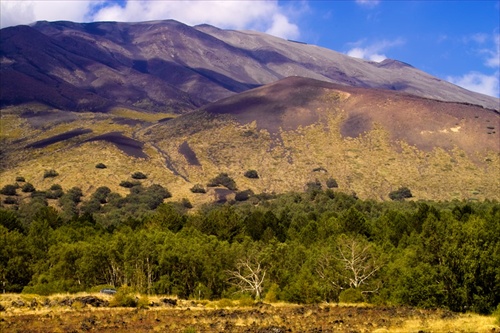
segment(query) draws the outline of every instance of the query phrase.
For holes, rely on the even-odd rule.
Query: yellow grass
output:
[[[489,333],[498,331],[500,327],[495,324],[495,319],[490,316],[483,316],[476,314],[465,314],[458,317],[459,318],[442,319],[438,318],[420,319],[415,319],[407,320],[399,327],[390,328],[382,332],[396,333],[405,332],[421,332],[446,333],[450,332],[477,333]]]
[[[406,308],[389,308],[356,304],[333,304],[302,305],[283,303],[261,304],[239,306],[237,300],[206,301],[177,300],[177,306],[173,307],[162,305],[161,298],[176,298],[163,295],[149,295],[146,299],[160,305],[146,309],[116,308],[95,308],[76,301],[70,306],[58,305],[57,301],[69,298],[90,295],[83,293],[73,295],[63,294],[49,296],[6,294],[0,296],[0,304],[5,308],[0,314],[0,331],[21,331],[29,329],[39,332],[64,332],[83,329],[90,329],[94,332],[106,331],[121,332],[181,331],[191,327],[197,332],[219,331],[242,332],[256,332],[275,327],[290,329],[294,332],[318,331],[349,332],[400,333],[404,332],[463,333],[475,332],[480,333],[495,332],[500,330],[493,316],[483,316],[475,314],[459,314],[438,310],[425,310]],[[103,299],[112,300],[112,296],[93,293],[91,295]],[[21,307],[14,307],[13,302],[21,300],[27,304]],[[38,305],[32,306],[28,305],[36,299]],[[50,306],[44,305],[45,300],[51,301]]]
[[[189,188],[198,183],[204,185],[221,172],[226,172],[235,180],[239,190],[251,189],[256,193],[303,191],[306,183],[317,179],[324,184],[330,176],[338,182],[340,191],[357,194],[362,199],[388,200],[388,193],[402,186],[410,188],[415,200],[470,200],[499,199],[500,178],[492,176],[500,174],[500,155],[494,152],[485,155],[471,156],[458,149],[423,151],[404,142],[393,143],[384,129],[375,124],[372,130],[356,138],[342,137],[340,128],[347,115],[342,110],[332,109],[325,110],[325,124],[308,126],[294,131],[281,131],[278,137],[258,128],[255,122],[244,125],[216,120],[209,130],[185,134],[160,123],[148,128],[120,124],[113,121],[116,116],[152,121],[175,115],[167,114],[148,114],[126,109],[116,109],[110,114],[77,113],[78,121],[55,125],[43,131],[33,128],[14,111],[2,116],[2,137],[9,140],[29,135],[29,143],[80,127],[91,129],[93,133],[71,140],[51,145],[43,149],[30,150],[14,149],[8,152],[5,161],[11,161],[12,167],[6,167],[0,174],[0,186],[11,184],[17,176],[23,176],[39,190],[45,190],[56,182],[66,190],[74,186],[81,187],[85,195],[90,195],[98,186],[107,186],[113,191],[125,195],[130,191],[119,186],[120,181],[129,180],[132,172],[141,171],[149,177],[142,183],[147,186],[155,183],[167,187],[173,196],[167,201],[178,201],[185,197],[195,206],[214,201],[215,195],[211,189],[205,194],[192,194]],[[136,159],[126,155],[110,143],[98,142],[78,144],[80,139],[113,131],[118,131],[145,142],[144,150],[149,159]],[[201,162],[201,166],[190,165],[178,148],[185,140]],[[43,179],[43,171],[52,168],[60,173],[59,177]],[[244,172],[251,169],[257,170],[260,179],[244,178]],[[173,167],[185,180],[166,167],[166,157]],[[104,163],[108,169],[95,169],[96,163]],[[317,167],[325,168],[327,173],[313,172]]]
[[[132,119],[136,119],[151,122],[155,122],[167,118],[174,118],[178,116],[178,115],[171,113],[146,113],[128,109],[124,108],[113,108],[110,113],[114,115],[126,118]]]

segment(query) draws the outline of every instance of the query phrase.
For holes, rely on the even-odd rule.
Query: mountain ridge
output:
[[[0,31],[3,80],[1,86],[0,105],[17,105],[24,102],[37,101],[59,109],[82,110],[105,112],[111,108],[120,106],[143,111],[184,113],[220,99],[290,76],[300,76],[348,85],[402,91],[432,99],[470,103],[493,109],[500,110],[498,99],[468,91],[431,76],[403,62],[387,59],[380,63],[366,61],[313,45],[289,41],[254,31],[223,30],[209,25],[190,26],[171,20],[133,23],[111,22],[77,23],[63,21],[51,22],[41,21],[29,26],[4,28]],[[48,81],[55,82],[59,86],[46,93],[41,85]],[[25,93],[20,88],[29,84],[33,90]],[[15,41],[16,32],[21,40],[30,40],[30,43]],[[60,96],[71,95],[72,104]],[[15,86],[15,94],[8,86]]]

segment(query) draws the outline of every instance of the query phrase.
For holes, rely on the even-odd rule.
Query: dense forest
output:
[[[177,295],[182,298],[235,298],[243,294],[270,301],[276,300],[304,303],[348,301],[410,306],[490,313],[500,304],[500,204],[496,202],[420,202],[400,200],[385,202],[364,200],[334,190],[311,186],[303,193],[290,193],[277,195],[245,193],[236,200],[192,209],[189,200],[164,203],[164,199],[171,196],[168,190],[159,185],[144,187],[138,182],[130,185],[130,194],[122,196],[102,186],[84,200],[80,188],[63,189],[56,184],[46,191],[36,191],[30,184],[1,190],[7,196],[0,211],[0,282],[4,292],[20,292],[42,294],[98,290],[107,286],[119,287],[126,285],[141,293]],[[21,191],[30,198],[18,202],[16,197]]]

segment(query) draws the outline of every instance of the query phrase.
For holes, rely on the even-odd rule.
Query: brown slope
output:
[[[496,111],[466,104],[434,101],[405,93],[347,86],[298,77],[291,77],[225,99],[165,123],[157,124],[146,129],[137,135],[145,142],[151,142],[166,158],[169,169],[179,175],[190,184],[205,183],[220,172],[225,172],[235,179],[240,191],[249,188],[256,192],[280,192],[304,189],[306,183],[318,179],[325,185],[329,176],[337,180],[342,191],[355,191],[360,197],[386,200],[389,192],[401,186],[408,186],[417,199],[444,200],[478,198],[499,198],[500,150],[500,116]],[[259,180],[249,180],[242,175],[249,169],[258,170]],[[190,149],[190,157],[183,154],[181,146]],[[197,158],[197,165],[190,164],[190,158]]]
[[[429,150],[438,147],[445,149],[459,148],[471,153],[481,150],[491,150],[500,152],[500,144],[498,137],[499,114],[493,110],[466,104],[439,101],[418,97],[405,93],[376,89],[358,88],[298,77],[291,77],[211,104],[202,109],[211,114],[227,114],[242,124],[247,124],[255,121],[258,128],[274,133],[283,130],[287,131],[312,125],[326,118],[331,110],[342,110],[345,118],[341,128],[341,134],[346,137],[357,137],[379,125],[389,132],[392,141],[404,141],[420,149]],[[338,98],[332,101],[325,101],[325,97],[331,93],[338,94]]]

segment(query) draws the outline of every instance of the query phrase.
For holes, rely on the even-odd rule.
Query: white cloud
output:
[[[356,3],[360,5],[365,7],[372,8],[376,6],[380,3],[380,0],[356,0]]]
[[[385,40],[379,41],[363,47],[366,41],[365,40],[359,41],[355,43],[351,43],[354,47],[350,49],[347,53],[347,55],[353,57],[378,62],[385,60],[387,57],[383,52],[393,47],[401,45],[405,43],[403,39],[399,38],[395,40]]]
[[[483,50],[483,53],[487,54],[487,58],[485,62],[486,66],[495,68],[500,67],[500,34],[496,34],[493,38],[494,42],[493,50]]]
[[[2,28],[13,25],[28,24],[41,20],[55,21],[60,20],[66,20],[78,22],[82,22],[86,20],[86,14],[90,11],[93,6],[98,5],[101,1],[88,1],[84,0],[76,1],[52,1],[38,0],[34,1],[22,0],[0,0],[0,27]]]
[[[249,29],[261,31],[283,38],[299,38],[299,28],[291,20],[294,5],[281,6],[277,0],[247,1],[233,1],[175,0],[127,0],[121,5],[115,2],[100,0],[59,1],[41,0],[32,1],[22,0],[1,0],[1,27],[22,24],[27,24],[40,20],[66,20],[79,22],[100,21],[112,21],[133,22],[155,20],[174,19],[190,25],[206,23],[222,28],[237,29]]]
[[[476,43],[481,44],[486,42],[489,36],[487,34],[483,33],[476,33],[474,34],[468,35],[464,37],[464,42],[466,43],[471,42],[471,41]]]
[[[287,17],[283,15],[278,13],[273,16],[272,26],[265,32],[272,35],[281,37],[286,38],[297,38],[299,35],[299,31],[298,27],[294,24],[290,23]]]
[[[493,75],[489,75],[477,72],[470,72],[460,77],[448,76],[447,81],[462,87],[466,89],[480,93],[498,98],[500,93],[499,88],[499,72],[494,73]]]
[[[387,58],[385,54],[381,54],[374,52],[371,51],[367,48],[353,48],[347,52],[347,56],[348,55],[352,57],[374,61],[379,62],[384,60]]]

